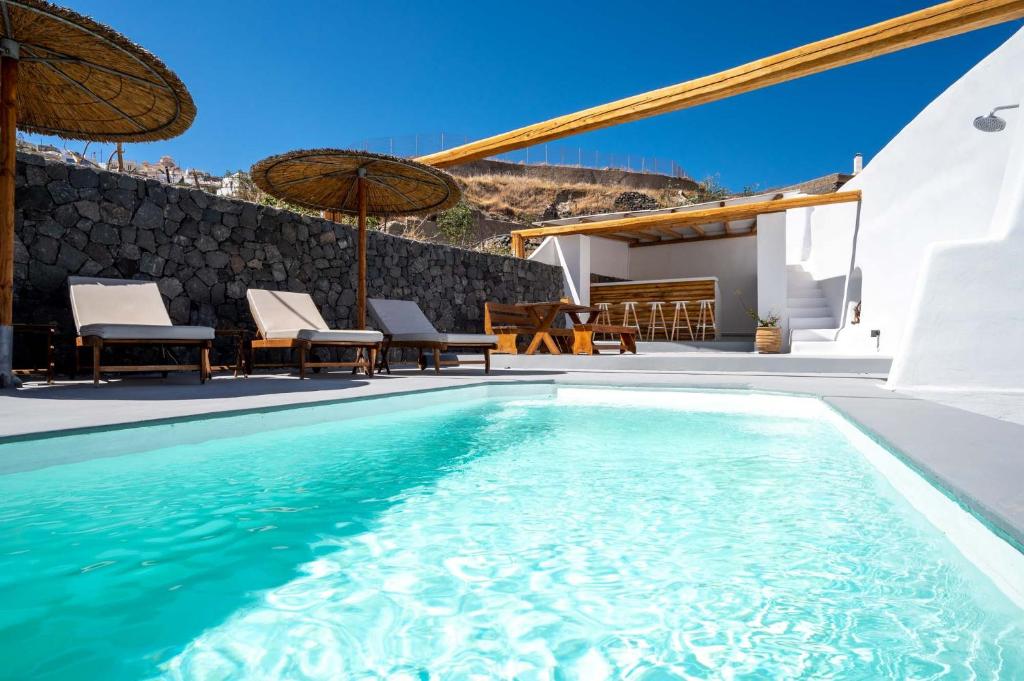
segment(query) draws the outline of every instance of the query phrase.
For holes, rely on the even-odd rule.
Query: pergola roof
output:
[[[859,201],[862,193],[858,190],[819,195],[786,194],[776,193],[740,197],[713,202],[663,209],[583,216],[543,222],[537,226],[512,232],[514,251],[521,251],[523,239],[550,236],[586,235],[628,242],[631,247],[652,246],[694,241],[751,236],[756,234],[756,219],[758,215],[806,207]]]
[[[677,228],[672,225],[660,225],[644,226],[647,217],[666,215],[683,215],[697,211],[758,202],[782,198],[783,194],[776,192],[666,208],[605,213],[551,220],[536,223],[540,227],[595,224],[611,221],[637,219],[636,227],[613,233],[601,233],[601,237],[628,242],[632,245],[654,245],[666,240],[697,240],[752,235],[756,233],[756,219],[746,218],[739,220],[706,223],[702,225],[692,224]]]

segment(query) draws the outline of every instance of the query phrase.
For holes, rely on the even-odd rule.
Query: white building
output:
[[[220,186],[215,193],[219,196],[236,197],[241,193],[242,183],[242,176],[241,172],[237,172],[228,175],[222,178]]]
[[[531,257],[564,267],[567,294],[582,303],[590,303],[592,280],[602,276],[633,281],[715,277],[718,283],[719,330],[725,335],[751,333],[754,327],[733,294],[738,288],[760,312],[778,311],[793,353],[892,356],[889,386],[914,389],[1024,391],[1024,366],[1019,357],[1024,340],[1024,120],[1015,107],[996,112],[1006,121],[1005,130],[984,132],[971,124],[997,107],[1018,105],[1024,92],[1024,31],[1020,31],[945,91],[908,124],[841,191],[860,191],[860,201],[763,213],[742,224],[697,226],[710,238],[699,239],[686,228],[655,234],[587,234],[587,228],[622,215],[587,216],[543,225],[577,224],[580,233],[547,238]],[[724,205],[777,198],[764,195],[726,201]],[[708,207],[673,209],[683,213]]]

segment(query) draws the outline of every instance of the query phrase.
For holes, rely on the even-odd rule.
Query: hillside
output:
[[[620,210],[634,206],[616,206],[616,199],[628,192],[637,193],[630,187],[622,184],[568,183],[560,183],[540,177],[489,174],[457,178],[463,189],[465,202],[489,218],[524,223],[538,220]],[[687,194],[681,189],[663,188],[642,190],[660,206],[685,204]]]
[[[660,205],[672,205],[685,202],[686,198],[699,190],[699,184],[687,178],[651,173],[641,173],[615,169],[599,169],[573,166],[517,164],[486,159],[450,168],[464,190],[466,202],[490,218],[523,222],[624,209],[614,203],[625,192],[639,192],[648,196]]]

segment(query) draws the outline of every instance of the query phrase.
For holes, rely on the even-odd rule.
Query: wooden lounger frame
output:
[[[394,341],[390,335],[385,334],[381,356],[381,368],[389,374],[391,373],[388,357],[389,350],[393,348],[414,348],[418,350],[417,364],[421,371],[426,370],[425,350],[430,350],[433,355],[435,373],[440,373],[441,366],[456,366],[464,364],[483,364],[485,368],[485,373],[489,374],[491,367],[491,352],[497,348],[497,343],[461,343],[451,344],[427,341]],[[441,360],[441,353],[453,348],[462,349],[483,350],[483,360]]]
[[[80,371],[80,348],[85,347],[92,347],[93,383],[97,386],[102,372],[114,373],[135,372],[160,372],[165,374],[171,371],[199,371],[201,384],[211,377],[210,353],[213,340],[137,339],[104,339],[97,336],[77,336],[75,343],[75,362],[76,376]],[[198,347],[200,352],[200,362],[196,364],[140,365],[101,365],[101,352],[104,346],[123,346],[142,345],[152,345],[182,347]]]
[[[278,339],[266,339],[258,337],[250,341],[250,368],[298,366],[300,379],[305,379],[306,368],[332,368],[351,367],[353,372],[361,367],[369,378],[373,376],[377,355],[381,347],[381,343],[368,343],[364,341],[312,341],[288,338]],[[336,348],[357,348],[356,360],[349,362],[309,362],[306,357],[312,349],[317,347]],[[254,354],[256,349],[298,349],[298,363],[270,363],[256,364]],[[362,353],[367,350],[368,358]]]

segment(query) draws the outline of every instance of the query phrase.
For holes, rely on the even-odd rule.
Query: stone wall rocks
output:
[[[67,276],[76,275],[156,280],[174,323],[254,329],[244,295],[249,287],[309,292],[329,324],[340,329],[351,325],[354,315],[356,279],[355,230],[349,226],[273,208],[210,195],[195,189],[115,173],[53,163],[35,155],[18,154],[16,184],[15,322],[57,322],[61,330],[64,361],[70,355],[69,340],[75,334],[66,287]],[[374,231],[368,237],[368,289],[370,296],[415,300],[441,331],[482,332],[482,305],[487,300],[509,302],[557,299],[563,294],[561,270],[545,264],[405,239]]]

